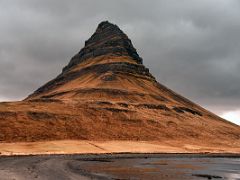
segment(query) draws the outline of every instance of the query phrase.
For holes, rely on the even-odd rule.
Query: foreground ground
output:
[[[54,141],[32,142],[4,143],[0,143],[0,155],[4,156],[5,155],[28,155],[51,154],[92,154],[115,153],[235,153],[240,154],[240,144],[230,144],[226,146],[219,144],[205,144],[205,146],[203,141],[199,146],[198,142],[190,141],[183,142],[171,141],[160,142],[154,141],[91,141],[69,140],[64,140],[60,141]]]
[[[56,155],[34,156],[6,157],[0,157],[0,180],[7,180],[13,179],[20,180],[26,180],[30,179],[49,180],[56,179],[61,180],[84,179],[119,179],[123,180],[128,179],[164,179],[168,180],[173,179],[230,179],[232,180],[240,178],[240,156],[236,155],[232,156],[221,154],[216,155],[188,154],[127,154],[121,154],[109,155],[104,154],[100,155]]]

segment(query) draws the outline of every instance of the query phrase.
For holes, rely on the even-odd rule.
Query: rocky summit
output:
[[[240,143],[240,127],[223,119],[176,93],[163,85],[157,82],[155,78],[143,64],[143,60],[138,54],[131,41],[128,37],[118,26],[105,21],[99,24],[95,33],[85,42],[85,46],[72,58],[67,66],[63,68],[61,74],[38,89],[24,100],[17,102],[8,102],[0,103],[0,141],[5,142],[75,139],[78,140],[128,140],[168,142],[176,146],[183,146],[187,143],[192,142],[202,145],[205,144],[210,145],[233,146]]]
[[[138,54],[132,44],[130,39],[127,36],[127,35],[122,32],[117,26],[106,21],[99,24],[97,29],[95,33],[92,35],[90,39],[85,42],[85,47],[77,54],[72,58],[70,62],[63,70],[63,71],[67,70],[85,60],[89,58],[93,58],[98,56],[105,55],[109,54],[117,56],[129,56],[133,59],[139,64],[142,64],[142,59]]]

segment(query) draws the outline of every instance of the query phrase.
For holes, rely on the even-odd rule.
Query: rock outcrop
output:
[[[117,25],[112,24],[107,21],[104,21],[98,25],[98,27],[96,31],[85,43],[85,47],[77,54],[72,58],[70,62],[63,70],[63,72],[68,70],[74,66],[80,63],[89,58],[93,58],[98,56],[112,54],[110,55],[121,56],[129,56],[135,60],[138,64],[142,64],[142,59],[138,54],[136,50],[133,46],[130,39],[127,36],[127,35],[122,32]]]

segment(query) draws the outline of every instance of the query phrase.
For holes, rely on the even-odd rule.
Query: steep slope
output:
[[[69,139],[92,140],[130,140],[163,141],[173,141],[177,144],[183,144],[187,142],[195,142],[200,145],[203,144],[216,144],[226,146],[240,146],[240,127],[221,118],[183,97],[157,82],[146,67],[142,63],[142,58],[139,56],[128,37],[115,25],[108,22],[101,22],[95,33],[85,42],[85,46],[79,53],[74,56],[66,67],[64,67],[62,73],[54,79],[41,87],[24,100],[20,102],[4,103],[0,103],[0,141],[29,141],[48,140]]]

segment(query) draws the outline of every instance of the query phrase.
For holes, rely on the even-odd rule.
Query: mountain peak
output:
[[[119,30],[120,30],[118,26],[114,24],[109,22],[110,21],[103,21],[100,23],[99,24],[97,28],[96,32],[103,30],[107,28],[115,28]]]
[[[78,53],[72,58],[70,62],[62,71],[66,71],[70,69],[76,65],[86,60],[86,59],[93,58],[99,56],[105,55],[122,56],[129,56],[139,64],[142,64],[142,59],[138,54],[136,50],[133,46],[131,41],[128,37],[118,26],[107,21],[102,21],[98,26],[94,34],[86,41],[85,42],[85,46],[81,49],[79,53]]]
[[[150,72],[143,64],[135,49],[126,34],[115,25],[105,21],[98,25],[95,33],[85,42],[85,46],[70,62],[61,74],[36,90],[23,101],[12,103],[2,103],[0,110],[0,141],[29,141],[52,140],[62,140],[71,139],[103,141],[111,140],[112,141],[122,140],[133,141],[149,141],[161,143],[162,142],[168,142],[174,149],[180,147],[193,146],[192,152],[196,152],[196,145],[202,151],[209,149],[213,152],[219,152],[220,146],[229,148],[233,153],[238,145],[240,152],[240,127],[224,120],[159,83]]]

